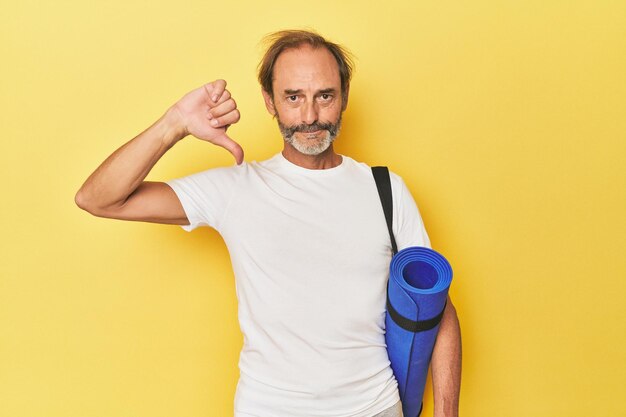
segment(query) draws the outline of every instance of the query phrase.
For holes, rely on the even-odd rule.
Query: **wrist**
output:
[[[163,141],[167,146],[172,146],[189,134],[178,110],[175,106],[171,106],[158,122],[162,130],[162,135]]]
[[[458,417],[459,411],[458,403],[454,404],[447,402],[442,403],[444,404],[434,404],[434,410],[433,417]]]

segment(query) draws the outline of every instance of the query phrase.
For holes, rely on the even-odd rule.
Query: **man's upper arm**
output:
[[[215,168],[163,182],[143,182],[124,202],[114,206],[89,211],[96,216],[119,219],[181,225],[185,230],[190,231],[199,226],[210,226],[215,228],[224,214],[229,201],[235,192],[235,184],[245,169],[245,163],[241,166],[221,168]]]
[[[123,220],[140,221],[167,224],[188,225],[189,221],[181,203],[176,194],[170,186],[163,182],[146,182],[141,184],[128,198],[123,204],[99,210],[93,214],[98,216]]]
[[[422,246],[430,248],[431,244],[418,208],[414,199],[403,180],[395,174],[391,173],[394,203],[394,233],[399,250],[411,246]]]

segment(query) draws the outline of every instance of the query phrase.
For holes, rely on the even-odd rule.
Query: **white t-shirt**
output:
[[[222,236],[229,250],[236,279],[239,321],[244,340],[239,362],[240,375],[235,400],[235,417],[369,417],[395,404],[399,397],[386,350],[384,335],[385,302],[391,246],[383,212],[370,167],[345,156],[337,167],[323,170],[310,170],[291,163],[280,153],[268,160],[209,170],[168,182],[180,199],[191,225],[182,227],[189,231],[203,224],[215,228]],[[410,246],[430,246],[417,206],[401,178],[392,173],[391,178],[394,203],[394,232],[399,249]]]

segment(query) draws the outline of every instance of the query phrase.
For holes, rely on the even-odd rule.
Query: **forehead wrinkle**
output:
[[[332,89],[337,90],[341,83],[338,65],[333,55],[327,50],[323,48],[314,49],[310,47],[301,47],[301,48],[285,50],[278,58],[273,73],[273,81],[287,86],[287,88],[280,88],[280,90],[306,90],[318,92],[327,89]]]

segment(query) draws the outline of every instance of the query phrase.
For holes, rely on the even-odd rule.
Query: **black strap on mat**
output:
[[[439,324],[443,316],[447,302],[447,300],[442,310],[438,315],[430,319],[417,321],[409,319],[403,316],[392,306],[388,294],[386,306],[392,320],[401,328],[410,332],[417,333],[433,329]]]
[[[372,171],[376,184],[383,209],[394,255],[398,252],[396,243],[392,228],[393,222],[393,209],[392,192],[389,171],[387,167],[383,166],[372,167]],[[405,330],[415,333],[430,330],[437,326],[440,322],[443,316],[447,302],[441,312],[436,316],[430,319],[418,321],[411,320],[403,316],[392,306],[387,292],[387,299],[386,306],[391,318],[397,325]]]

